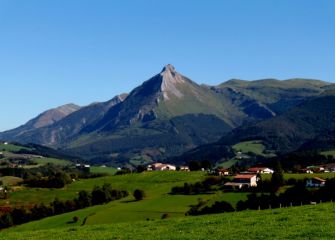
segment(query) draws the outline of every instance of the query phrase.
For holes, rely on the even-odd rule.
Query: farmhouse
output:
[[[311,169],[303,168],[305,169],[301,169],[300,172],[300,173],[304,173],[313,174],[313,171]]]
[[[253,168],[249,168],[248,171],[248,172],[258,174],[258,173],[265,174],[273,174],[274,172],[275,171],[271,169],[266,167],[251,167]]]
[[[190,171],[189,167],[187,166],[180,166],[180,171],[186,171],[186,172]]]
[[[306,187],[321,187],[325,186],[326,180],[323,179],[318,177],[315,177],[311,179],[308,179],[306,183]]]
[[[174,171],[176,170],[176,166],[169,164],[157,163],[153,163],[155,164],[148,165],[147,170],[150,171]]]
[[[225,184],[223,185],[226,187],[237,188],[239,189],[247,187],[257,187],[257,176],[253,174],[242,174],[244,175],[239,175],[235,176],[232,182],[228,182]]]
[[[217,174],[221,176],[228,176],[229,174],[229,170],[224,168],[217,168],[216,171]]]

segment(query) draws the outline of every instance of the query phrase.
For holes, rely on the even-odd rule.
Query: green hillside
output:
[[[150,221],[142,221],[130,223],[119,223],[107,225],[75,226],[68,226],[64,228],[58,228],[47,230],[36,230],[21,227],[9,229],[1,233],[0,239],[6,240],[27,239],[52,239],[73,240],[90,239],[94,240],[121,239],[218,239],[230,239],[234,240],[239,239],[292,239],[332,239],[335,235],[335,207],[333,203],[310,206],[297,207],[258,211],[247,211],[204,216]]]
[[[228,201],[235,206],[238,201],[246,198],[247,193],[223,193],[219,191],[214,194],[186,195],[170,195],[171,188],[175,186],[183,186],[184,182],[193,183],[205,179],[207,173],[201,172],[144,172],[139,174],[132,174],[112,176],[81,180],[75,182],[61,189],[22,188],[10,194],[9,199],[4,200],[0,200],[0,205],[27,205],[37,203],[43,203],[48,204],[57,197],[61,200],[66,200],[73,199],[79,191],[84,190],[91,191],[96,186],[100,186],[106,183],[110,183],[114,188],[127,190],[131,193],[138,188],[144,190],[146,195],[145,199],[141,201],[134,201],[132,194],[127,198],[101,206],[97,206],[81,210],[66,215],[60,215],[41,220],[35,227],[38,229],[43,228],[51,228],[55,225],[67,226],[67,222],[76,214],[82,218],[88,217],[86,224],[106,223],[127,222],[150,219],[160,219],[163,213],[168,213],[173,217],[181,217],[188,211],[191,205],[196,204],[199,198],[213,202],[217,200],[223,200]],[[35,223],[27,223],[33,226]]]

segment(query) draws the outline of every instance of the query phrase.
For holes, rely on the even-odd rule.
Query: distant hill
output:
[[[19,128],[5,132],[0,134],[0,139],[29,143],[35,143],[61,149],[70,154],[74,154],[97,163],[107,162],[116,164],[127,163],[135,165],[179,155],[200,145],[218,141],[222,136],[235,128],[275,117],[286,112],[305,101],[319,95],[329,88],[332,84],[316,80],[294,79],[283,81],[269,79],[254,81],[231,80],[216,86],[199,85],[176,71],[172,65],[166,65],[161,72],[143,83],[128,94],[123,94],[103,103],[97,103],[81,108],[51,124],[36,128],[29,127],[24,131]]]
[[[25,124],[19,127],[12,130],[1,133],[0,134],[1,139],[9,140],[20,139],[22,135],[23,135],[36,130],[40,128],[46,127],[52,125],[57,122],[61,120],[72,113],[73,113],[80,109],[80,107],[74,104],[68,104],[52,109],[48,110],[42,113],[33,119],[29,121]]]
[[[222,148],[224,147],[229,148],[238,143],[246,141],[259,140],[265,145],[266,149],[277,153],[284,154],[298,150],[317,150],[326,150],[335,149],[335,120],[335,95],[333,91],[326,91],[320,95],[307,100],[279,116],[259,122],[239,127],[224,135],[221,140],[215,143],[199,147],[181,156],[180,159],[192,159],[196,156],[202,156],[202,159],[211,156],[205,153],[215,151],[218,147]],[[230,157],[225,151],[217,154],[210,159],[216,161]]]

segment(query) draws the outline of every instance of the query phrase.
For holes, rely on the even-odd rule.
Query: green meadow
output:
[[[287,180],[291,179],[292,178],[298,180],[302,180],[308,178],[319,177],[324,179],[331,178],[335,178],[335,173],[331,172],[327,173],[315,173],[311,174],[305,173],[284,173],[284,179]],[[266,180],[270,180],[272,175],[270,174],[262,174],[262,179]]]
[[[47,204],[55,199],[56,197],[62,200],[72,199],[77,196],[78,192],[81,190],[91,191],[94,186],[100,186],[106,183],[110,183],[114,188],[126,190],[131,194],[126,198],[103,205],[91,207],[74,212],[43,219],[37,222],[28,223],[17,227],[19,229],[32,229],[37,230],[63,226],[64,227],[68,226],[67,222],[71,221],[74,216],[78,216],[82,220],[86,219],[84,224],[89,225],[144,221],[149,220],[157,220],[161,218],[163,214],[169,214],[170,218],[179,217],[184,217],[190,206],[196,204],[199,199],[206,200],[210,204],[215,202],[224,200],[229,202],[235,206],[238,201],[246,199],[247,193],[225,193],[218,191],[211,194],[187,195],[173,195],[169,194],[172,187],[177,186],[182,186],[185,182],[192,183],[203,180],[207,174],[203,172],[145,172],[133,174],[121,175],[82,180],[73,183],[67,186],[63,189],[46,189],[26,188],[20,189],[10,194],[9,199],[1,200],[0,204],[17,206],[26,205],[31,205],[37,202],[42,202]],[[135,201],[131,193],[138,188],[144,190],[146,195],[145,199],[141,201]],[[81,225],[80,221],[74,225]]]
[[[97,225],[73,226],[69,223],[66,227],[55,225],[53,229],[43,230],[37,230],[33,226],[43,222],[43,220],[35,223],[31,223],[0,232],[0,240],[32,239],[37,240],[47,239],[80,240],[85,239],[98,240],[121,239],[211,239],[225,239],[229,240],[244,239],[253,239],[257,240],[262,239],[290,240],[299,239],[319,240],[334,239],[335,233],[335,205],[331,203],[312,206],[312,205],[307,206],[257,211],[248,211],[208,215],[196,217],[185,217],[160,220],[137,221],[130,223],[129,222]],[[69,218],[72,214],[66,214]]]
[[[245,141],[234,145],[233,148],[236,151],[241,151],[241,152],[246,154],[249,152],[251,152],[257,155],[260,155],[266,157],[271,157],[275,156],[274,154],[265,152],[266,149],[262,141],[258,141],[257,140],[253,141]]]

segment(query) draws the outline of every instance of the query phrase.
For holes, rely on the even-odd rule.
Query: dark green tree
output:
[[[283,170],[281,166],[280,162],[277,161],[274,166],[274,173],[272,175],[271,179],[271,183],[272,191],[274,192],[278,191],[279,188],[284,185],[284,181]]]
[[[137,201],[141,200],[145,198],[145,193],[144,191],[140,189],[136,189],[133,194],[133,195],[136,200]]]

